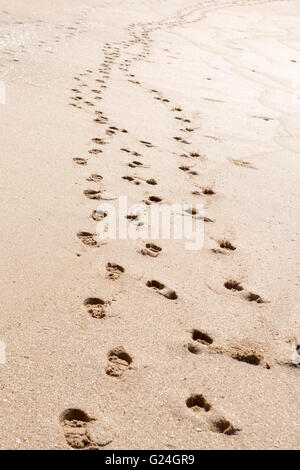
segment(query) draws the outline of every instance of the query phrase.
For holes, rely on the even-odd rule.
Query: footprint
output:
[[[102,150],[100,149],[92,149],[88,151],[90,154],[96,155],[102,153]]]
[[[96,247],[99,246],[99,245],[96,239],[95,238],[97,235],[95,233],[85,232],[79,232],[77,235],[77,236],[81,241],[84,245]]]
[[[214,195],[215,193],[215,191],[211,188],[213,187],[205,187],[203,188],[202,189],[202,193],[205,195]]]
[[[186,401],[186,406],[189,408],[194,412],[198,412],[203,411],[208,412],[211,408],[211,406],[207,401],[202,394],[192,394]]]
[[[193,341],[197,341],[197,342],[205,345],[209,345],[213,343],[213,339],[206,333],[196,329],[193,329],[192,332],[192,337]]]
[[[263,116],[253,115],[252,117],[257,119],[261,119],[267,121],[273,120],[274,119],[269,117]]]
[[[99,298],[87,298],[84,302],[84,306],[86,307],[87,311],[91,317],[98,319],[102,319],[106,317],[105,308],[105,307],[109,302],[103,300]]]
[[[233,280],[229,280],[224,283],[224,287],[229,290],[238,291],[243,291],[244,289],[240,284],[238,281]]]
[[[81,165],[86,165],[88,161],[86,159],[82,158],[73,158],[73,160],[76,164]]]
[[[143,255],[147,255],[151,257],[157,257],[162,250],[162,248],[152,243],[146,243],[145,248],[141,250],[141,252]]]
[[[107,272],[106,277],[109,279],[113,280],[117,280],[121,275],[121,274],[125,272],[125,269],[121,266],[117,264],[108,262],[106,268]]]
[[[125,372],[129,368],[131,368],[132,359],[122,346],[120,346],[111,350],[108,354],[108,364],[106,368],[106,374],[115,377],[121,377]]]
[[[93,138],[92,141],[93,142],[99,145],[105,145],[107,143],[104,139],[100,138]]]
[[[163,284],[155,280],[151,280],[153,281],[148,281],[146,284],[147,287],[152,288],[156,291],[161,295],[165,297],[170,300],[176,300],[178,297],[175,291],[171,289],[170,289]]]
[[[65,438],[68,445],[75,449],[82,449],[90,447],[92,443],[90,437],[88,433],[88,425],[93,419],[88,416],[83,410],[70,408],[61,413],[59,420],[62,426]]]
[[[229,354],[233,359],[253,365],[260,365],[262,364],[264,359],[263,356],[252,347],[248,346],[239,345],[235,344],[237,345],[231,345],[228,351]]]
[[[133,161],[129,163],[128,166],[132,168],[135,168],[140,166],[144,166],[142,162],[137,161]]]
[[[162,201],[162,199],[156,196],[151,196],[147,199],[151,202],[153,202],[158,203]]]
[[[229,280],[224,283],[224,285],[227,289],[235,291],[243,291],[242,297],[246,300],[250,302],[255,302],[259,304],[265,303],[268,302],[264,300],[257,294],[255,294],[249,291],[245,291],[244,290],[243,286],[241,286],[239,282],[233,280]]]
[[[101,191],[93,190],[88,189],[83,191],[84,195],[89,199],[94,200],[100,200],[101,198]]]
[[[106,211],[98,210],[93,210],[91,216],[93,219],[94,220],[98,222],[100,221],[108,215]]]
[[[100,423],[94,418],[90,417],[86,412],[78,408],[69,408],[62,412],[59,418],[59,420],[63,430],[65,439],[68,445],[74,449],[83,449],[96,450],[106,446],[112,442],[113,438],[111,431]]]
[[[186,401],[186,406],[201,417],[208,428],[211,431],[227,435],[233,435],[239,430],[233,426],[230,421],[225,418],[215,411],[202,394],[192,394]]]
[[[243,297],[250,302],[255,302],[259,304],[265,303],[265,302],[261,297],[260,295],[252,293],[253,292],[247,292],[243,294]]]
[[[236,434],[239,430],[232,425],[229,420],[228,420],[215,411],[213,411],[210,415],[208,419],[209,426],[211,431],[222,434],[230,436]]]
[[[201,348],[198,346],[191,343],[188,343],[186,346],[186,347],[190,353],[194,354],[196,355],[201,354]]]
[[[220,248],[231,251],[235,251],[236,249],[236,248],[229,240],[223,239],[221,240],[219,240],[218,243],[220,247]]]
[[[99,182],[104,178],[101,175],[97,174],[92,174],[85,180],[93,182]]]
[[[231,159],[231,161],[234,165],[242,167],[252,169],[256,169],[257,171],[257,168],[255,167],[250,163],[249,162],[236,159]]]
[[[154,147],[154,145],[150,142],[142,140],[140,140],[140,144],[141,143],[147,147],[152,148],[150,147]]]

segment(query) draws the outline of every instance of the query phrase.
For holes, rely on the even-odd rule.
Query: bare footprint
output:
[[[97,155],[103,152],[102,151],[101,149],[92,149],[88,151],[89,153],[93,155]]]
[[[221,434],[230,435],[234,435],[238,430],[230,422],[217,412],[215,411],[202,394],[192,394],[186,401],[186,405],[192,412],[197,414],[202,420],[206,425],[210,431],[216,432]]]
[[[81,241],[84,245],[91,246],[95,247],[99,245],[96,239],[95,239],[97,235],[95,233],[85,232],[79,232],[77,235],[77,236]]]
[[[229,290],[238,291],[243,291],[244,289],[239,282],[231,279],[224,283],[224,287]]]
[[[233,344],[228,348],[228,353],[233,359],[253,365],[262,365],[264,359],[262,354],[260,353],[253,347],[241,344]]]
[[[100,200],[101,198],[101,191],[93,190],[88,189],[83,191],[84,195],[89,199],[94,200]]]
[[[211,408],[211,406],[207,401],[202,394],[192,394],[186,401],[186,406],[194,412],[198,412],[203,411],[208,412]]]
[[[163,284],[155,280],[151,280],[153,281],[148,281],[146,284],[146,286],[153,289],[163,296],[170,300],[176,300],[178,297],[175,291],[171,289],[170,289]]]
[[[235,435],[239,430],[233,426],[229,420],[225,418],[217,412],[216,411],[212,411],[209,416],[208,419],[208,423],[211,431],[229,436],[231,435]]]
[[[101,175],[97,174],[91,174],[86,180],[90,182],[101,182],[99,181],[103,180],[103,177]]]
[[[80,157],[77,158],[73,158],[73,160],[76,164],[81,165],[86,165],[88,161],[86,159],[82,158],[78,158]]]
[[[195,329],[193,329],[192,332],[192,340],[205,345],[210,345],[213,343],[213,339],[206,333],[202,331]]]
[[[242,297],[246,300],[250,302],[255,302],[259,304],[266,303],[268,302],[264,300],[263,300],[260,295],[254,293],[249,291],[245,291],[243,287],[238,281],[233,280],[229,280],[224,283],[224,287],[228,289],[229,290],[242,292],[243,291]]]
[[[145,248],[141,250],[141,252],[143,255],[147,255],[151,257],[157,257],[162,250],[162,248],[152,243],[146,243]]]
[[[110,279],[111,280],[117,280],[121,275],[121,274],[125,272],[125,269],[121,266],[117,264],[108,262],[110,263],[107,263],[106,270],[107,271],[106,278]]]
[[[69,408],[62,412],[59,418],[60,423],[62,427],[65,439],[68,445],[74,449],[83,449],[96,450],[106,446],[112,442],[113,438],[111,431],[100,423],[94,418],[90,417],[86,412],[78,408]]]
[[[106,374],[115,377],[121,377],[130,366],[132,362],[132,359],[122,346],[120,346],[111,350],[108,354],[108,364],[106,368]]]
[[[94,220],[98,222],[100,221],[108,215],[106,211],[100,210],[93,210],[91,214],[91,218]]]
[[[235,251],[236,249],[236,248],[229,240],[225,239],[222,239],[218,241],[220,248],[231,251]]]
[[[68,445],[75,449],[82,449],[90,447],[92,443],[90,437],[88,433],[88,425],[93,419],[88,416],[83,410],[70,408],[61,413],[59,420],[63,429],[64,434],[66,441]]]
[[[84,302],[84,306],[86,307],[87,311],[91,317],[98,319],[102,319],[105,318],[106,314],[105,309],[106,306],[109,302],[103,300],[99,298],[87,298]]]
[[[253,169],[258,169],[250,163],[249,162],[236,159],[231,159],[231,161],[234,165],[246,168]]]

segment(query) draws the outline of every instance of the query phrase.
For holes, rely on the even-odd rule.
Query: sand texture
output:
[[[299,241],[300,157],[300,1],[193,0],[0,0],[0,83],[7,99],[0,106],[0,196],[1,200],[0,223],[0,340],[6,347],[6,362],[0,365],[0,449],[299,449],[300,361],[300,246]],[[119,239],[102,241],[96,236],[97,226],[108,215],[98,209],[100,203],[116,205],[120,196],[126,196],[129,205],[145,202],[149,210],[158,204],[201,204],[204,209],[204,246],[199,251],[187,250],[183,239]],[[138,215],[130,213],[126,223],[138,224]],[[181,217],[197,217],[195,213],[182,212]]]

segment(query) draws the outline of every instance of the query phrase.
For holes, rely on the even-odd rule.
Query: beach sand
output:
[[[190,0],[13,0],[0,0],[0,80],[5,91],[0,105],[1,143],[0,281],[1,291],[0,339],[7,355],[0,367],[0,449],[59,449],[82,448],[126,449],[299,449],[299,368],[292,366],[293,341],[300,340],[300,247],[299,242],[300,154],[300,1]],[[102,243],[95,237],[97,222],[105,219],[97,207],[103,203],[117,206],[119,196],[127,197],[128,207],[148,200],[148,209],[164,204],[204,206],[204,246],[199,250],[187,250],[185,239],[109,239]],[[183,211],[181,219],[192,218]]]

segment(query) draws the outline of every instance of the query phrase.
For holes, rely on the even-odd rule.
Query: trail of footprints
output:
[[[105,43],[103,48],[104,60],[96,71],[88,69],[74,78],[76,85],[73,90],[69,105],[89,112],[93,120],[102,130],[99,135],[91,138],[91,147],[87,155],[73,157],[74,163],[79,166],[87,166],[90,158],[100,158],[114,136],[121,133],[126,136],[129,132],[109,119],[99,106],[106,89],[111,86],[110,81],[112,70],[116,68],[127,77],[128,82],[134,86],[142,87],[144,91],[151,94],[154,100],[159,102],[170,110],[170,116],[179,124],[178,135],[170,136],[170,140],[177,142],[180,149],[176,156],[185,161],[177,167],[183,176],[194,178],[199,175],[193,163],[205,159],[205,155],[193,146],[193,134],[197,132],[197,128],[179,105],[172,102],[157,90],[146,88],[129,69],[135,61],[145,61],[151,52],[151,32],[158,29],[169,28],[197,20],[189,20],[189,16],[210,6],[214,7],[214,1],[200,2],[192,9],[179,12],[173,17],[157,23],[141,23],[128,25],[129,40],[118,43]],[[241,344],[224,347],[215,346],[212,335],[197,329],[192,329],[190,340],[186,346],[188,351],[193,355],[210,354],[223,354],[234,360],[252,365],[270,368],[262,354],[252,347]],[[90,432],[91,425],[95,420],[79,409],[68,409],[61,414],[60,420],[67,443],[75,449],[97,449],[110,443],[112,439],[96,440]],[[189,395],[185,402],[186,407],[205,424],[207,430],[229,436],[237,433],[239,429],[215,410],[201,393]],[[106,375],[116,379],[124,378],[129,370],[134,370],[132,358],[122,345],[111,349],[107,355]],[[111,307],[111,301],[96,297],[89,297],[83,303],[87,314],[95,321],[104,321],[109,315],[108,311]],[[159,295],[170,301],[178,301],[178,293],[158,280],[148,280],[145,287],[153,291],[153,295]],[[224,283],[224,288],[238,294],[247,301],[260,304],[265,302],[260,296],[244,289],[238,281],[229,280]],[[106,179],[97,173],[93,173],[87,178],[88,182],[99,183],[99,189],[84,189],[84,197],[98,202],[103,197],[103,183]],[[141,153],[123,146],[119,151],[131,157],[126,166],[136,171],[140,168],[151,168],[142,159]],[[137,173],[122,176],[123,180],[138,186],[144,184],[155,186],[160,184],[154,177],[142,178]],[[156,259],[164,254],[160,246],[148,241],[138,252],[145,257]],[[121,265],[110,262],[106,265],[106,280],[117,281],[126,271]],[[238,249],[229,239],[220,239],[212,252],[216,254],[232,254]],[[79,240],[88,247],[97,247],[101,246],[95,233],[83,231],[77,234]],[[203,185],[192,191],[193,196],[213,197],[217,192],[212,185]],[[96,223],[108,216],[106,212],[96,209],[89,215]],[[159,204],[163,199],[157,195],[152,195],[143,200],[146,205]],[[239,160],[229,159],[231,163],[242,168],[255,168],[251,163]],[[189,209],[186,215],[203,218],[204,222],[214,222],[213,219],[198,214],[196,209]],[[150,149],[156,147],[153,143],[142,138],[136,143]],[[127,214],[128,222],[139,223],[138,214]],[[130,47],[140,46],[140,51],[130,53]],[[91,76],[94,84],[90,89]]]

